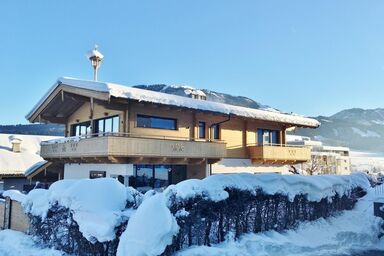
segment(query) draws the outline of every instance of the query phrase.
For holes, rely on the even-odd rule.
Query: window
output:
[[[137,115],[137,127],[146,128],[169,129],[167,130],[177,130],[177,119],[159,117],[142,115]]]
[[[91,128],[91,122],[87,121],[89,122],[84,122],[72,125],[71,128],[71,136],[86,136],[91,134],[92,133]]]
[[[153,188],[161,188],[165,187],[169,185],[169,174],[171,171],[171,166],[169,165],[136,165],[136,178],[134,183],[135,187],[139,189],[144,191]]]
[[[119,117],[117,116],[112,116],[114,117],[110,117],[99,119],[94,121],[94,132],[100,136],[101,136],[112,133],[118,133],[119,131]]]
[[[171,167],[168,165],[155,165],[154,180],[153,188],[160,188],[165,187],[169,185],[169,174],[171,171]]]
[[[220,139],[220,125],[218,124],[216,124],[212,126],[213,139],[218,140]]]
[[[279,132],[280,131],[276,130],[258,129],[257,133],[258,139],[257,137],[258,145],[271,144],[279,144],[280,142],[279,136]]]
[[[206,138],[205,127],[206,129],[206,123],[201,121],[199,121],[198,126],[198,137],[199,139],[203,139]]]
[[[102,178],[106,177],[106,171],[90,171],[90,173],[89,178],[91,179]]]

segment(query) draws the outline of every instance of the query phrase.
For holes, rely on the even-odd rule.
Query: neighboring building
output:
[[[288,144],[297,146],[297,145],[310,147],[311,151],[311,161],[304,163],[298,164],[299,169],[306,173],[310,175],[317,174],[336,174],[340,175],[345,174],[351,174],[350,163],[350,151],[348,147],[343,147],[325,146],[322,142],[318,141],[313,141],[308,137],[292,135],[287,135],[287,140]]]
[[[45,161],[40,155],[40,143],[45,140],[51,140],[59,137],[46,136],[28,135],[0,134],[0,190],[16,189],[22,191],[28,191],[35,186],[37,181],[41,183],[40,185],[44,187],[57,180],[60,179],[60,168]]]
[[[270,111],[242,107],[207,101],[201,91],[191,90],[190,98],[135,88],[114,84],[65,78],[61,77],[26,117],[31,123],[43,122],[64,124],[66,128],[65,139],[42,143],[41,156],[51,162],[64,162],[64,178],[82,178],[115,177],[125,184],[143,189],[163,187],[189,178],[202,178],[215,173],[240,171],[236,166],[228,167],[228,162],[239,163],[241,168],[244,163],[251,168],[243,168],[249,172],[257,172],[257,166],[277,166],[300,163],[310,160],[310,149],[300,146],[286,147],[286,129],[293,127],[317,128],[320,122],[310,118]]]

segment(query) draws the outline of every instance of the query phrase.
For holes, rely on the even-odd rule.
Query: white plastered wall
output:
[[[64,179],[82,179],[89,178],[90,171],[106,171],[106,177],[115,177],[119,175],[124,176],[125,180],[125,186],[128,182],[128,177],[134,174],[133,168],[133,164],[78,164],[74,163],[72,164],[64,164]]]
[[[255,174],[260,173],[273,173],[290,174],[288,170],[289,170],[289,166],[285,165],[265,165],[253,164],[250,159],[244,159],[226,158],[212,165],[212,174],[220,174],[243,173],[251,173]]]

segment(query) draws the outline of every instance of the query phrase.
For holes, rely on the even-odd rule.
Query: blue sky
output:
[[[352,107],[371,108],[384,107],[384,1],[327,0],[311,1],[255,1],[195,0],[191,1],[169,0],[103,1],[39,1],[2,0],[0,6],[0,124],[26,123],[25,115],[60,76],[69,76],[87,79],[92,79],[92,69],[84,54],[96,43],[105,57],[98,80],[121,83],[129,85],[162,83],[173,84],[188,84],[198,88],[204,88],[249,97],[259,102],[287,111],[312,116],[333,114],[343,109]]]

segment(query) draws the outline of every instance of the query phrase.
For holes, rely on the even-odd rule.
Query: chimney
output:
[[[22,140],[21,139],[14,136],[10,136],[9,138],[12,146],[12,152],[16,153],[20,153],[21,151],[21,144]]]

